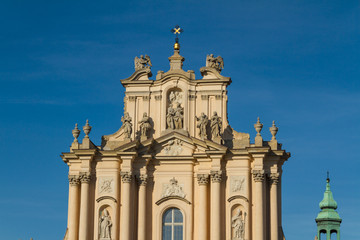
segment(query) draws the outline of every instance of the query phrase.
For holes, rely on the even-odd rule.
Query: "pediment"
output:
[[[231,78],[229,77],[222,76],[219,71],[214,68],[208,67],[202,67],[201,69],[200,67],[201,76],[202,74],[203,78],[202,80],[206,80],[216,81],[227,82],[229,85],[231,82]],[[202,81],[201,80],[197,80],[200,81]]]
[[[121,80],[120,80],[123,85],[139,83],[140,84],[149,83],[149,84],[153,83],[153,80],[151,80],[148,78],[152,76],[151,68],[144,68],[134,72],[131,76],[125,79]]]
[[[169,158],[184,157],[191,157],[195,154],[206,154],[210,151],[226,151],[227,147],[208,140],[203,140],[187,136],[183,134],[176,131],[172,131],[167,134],[160,137],[156,139],[148,139],[142,142],[138,141],[133,141],[123,145],[115,149],[116,151],[125,152],[131,152],[136,151],[138,154],[138,156],[151,154],[153,158],[161,158],[165,157]]]

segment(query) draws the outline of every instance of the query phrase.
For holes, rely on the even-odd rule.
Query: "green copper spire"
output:
[[[321,201],[319,205],[321,209],[321,210],[316,219],[316,222],[318,227],[318,231],[317,236],[319,240],[325,240],[320,238],[321,233],[326,233],[326,239],[329,240],[332,233],[336,233],[337,235],[337,240],[340,240],[340,225],[342,220],[339,215],[335,210],[337,209],[337,202],[334,200],[333,195],[330,189],[330,178],[328,177],[326,181],[326,189],[324,193],[324,197],[322,201]]]

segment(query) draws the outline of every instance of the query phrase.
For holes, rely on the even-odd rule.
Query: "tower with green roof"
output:
[[[337,208],[337,202],[334,200],[333,195],[330,189],[330,181],[329,176],[326,181],[326,189],[324,193],[324,197],[322,201],[321,201],[319,205],[321,209],[321,210],[316,219],[315,218],[317,225],[317,237],[319,240],[323,240],[320,235],[323,233],[327,234],[326,235],[326,240],[330,240],[331,238],[331,234],[335,232],[337,236],[337,240],[340,240],[340,225],[342,221],[342,220],[336,210]]]

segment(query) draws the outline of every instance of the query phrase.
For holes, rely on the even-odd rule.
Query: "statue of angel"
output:
[[[152,65],[150,58],[148,55],[145,55],[145,58],[143,55],[139,55],[141,56],[139,57],[136,56],[134,60],[135,70],[136,71],[146,68],[150,68]]]

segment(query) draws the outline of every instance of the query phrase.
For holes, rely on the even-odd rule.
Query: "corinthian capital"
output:
[[[252,171],[253,177],[255,182],[260,182],[264,181],[264,179],[265,175],[264,170],[254,170]]]
[[[79,176],[77,175],[68,175],[68,177],[70,185],[75,186],[79,184]]]
[[[216,171],[211,171],[210,173],[211,179],[213,183],[220,183],[222,179],[222,171],[220,170]]]
[[[123,171],[125,172],[120,172],[121,178],[123,183],[131,183],[132,179],[132,173],[128,171],[127,172]]]
[[[197,178],[199,186],[200,185],[207,185],[209,181],[209,174],[197,174]]]
[[[91,179],[91,173],[87,172],[81,172],[80,174],[80,178],[79,176],[81,183],[89,183]]]
[[[271,173],[269,177],[270,177],[271,184],[276,184],[274,185],[278,184],[280,176],[280,174],[278,173]]]
[[[140,186],[145,186],[147,185],[148,175],[146,174],[140,174],[138,178],[138,182]]]

